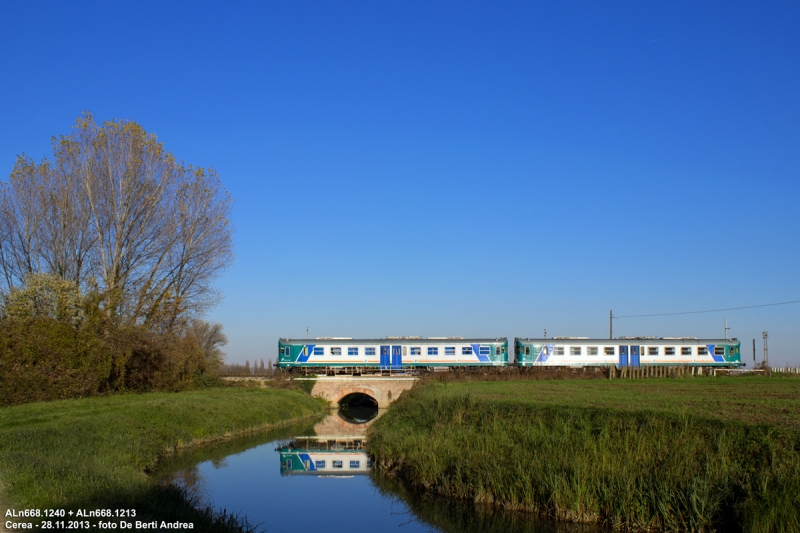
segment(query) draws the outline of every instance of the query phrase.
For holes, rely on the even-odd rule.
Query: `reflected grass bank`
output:
[[[490,505],[472,504],[438,497],[430,492],[421,492],[409,490],[401,480],[373,473],[373,483],[381,493],[403,502],[418,519],[434,527],[443,533],[601,533],[603,530],[593,524],[558,522],[537,519],[529,513],[510,511]]]

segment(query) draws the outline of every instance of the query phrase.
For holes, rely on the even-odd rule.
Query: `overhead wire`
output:
[[[774,303],[745,306],[725,308],[696,311],[673,312],[669,313],[637,314],[635,315],[625,315],[613,316],[614,319],[627,318],[648,317],[681,315],[706,313],[736,310],[756,308],[793,304],[800,303],[800,300],[793,300],[795,301],[790,301]]]

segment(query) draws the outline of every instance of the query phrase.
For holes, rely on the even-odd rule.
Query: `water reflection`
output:
[[[579,524],[547,521],[526,513],[505,511],[488,505],[475,505],[470,502],[460,502],[436,497],[432,494],[419,494],[408,491],[398,480],[379,476],[373,476],[373,481],[378,489],[388,497],[394,498],[406,504],[417,519],[429,524],[442,533],[602,533],[602,529],[593,524]]]
[[[247,516],[251,523],[260,523],[262,531],[306,531],[322,529],[327,533],[348,532],[356,530],[381,531],[402,526],[404,533],[418,532],[495,531],[526,533],[587,533],[597,528],[543,522],[529,515],[477,508],[470,503],[458,504],[407,492],[399,482],[371,474],[367,446],[367,429],[384,413],[369,405],[351,405],[315,423],[280,429],[269,434],[235,441],[212,448],[179,455],[163,466],[161,482],[182,485],[206,504]],[[301,507],[303,512],[280,512]]]
[[[297,436],[276,448],[279,453],[281,475],[306,475],[348,477],[368,474],[372,466],[365,448],[367,429],[382,413],[372,399],[364,396],[365,400],[357,398],[349,402],[343,401],[338,412],[331,414],[314,426],[314,436]]]
[[[280,455],[280,469],[281,475],[289,475],[306,474],[322,476],[341,476],[345,477],[368,474],[371,467],[369,459],[364,449],[364,442],[362,438],[332,437],[297,437],[288,444],[278,448]]]

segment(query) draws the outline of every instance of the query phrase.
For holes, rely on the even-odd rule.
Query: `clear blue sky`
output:
[[[48,153],[50,136],[66,133],[82,110],[91,110],[97,119],[123,118],[138,121],[180,158],[195,165],[216,167],[235,199],[236,265],[218,282],[226,298],[209,317],[225,325],[229,362],[275,357],[278,337],[325,336],[445,335],[514,337],[547,335],[608,336],[608,309],[619,315],[711,309],[800,299],[800,4],[793,2],[369,2],[243,2],[239,3],[5,2],[0,9],[0,169],[7,176],[18,152],[40,158]],[[750,340],[769,330],[772,362],[800,364],[800,304],[723,313],[618,320],[614,335],[722,337],[725,316],[750,361]]]

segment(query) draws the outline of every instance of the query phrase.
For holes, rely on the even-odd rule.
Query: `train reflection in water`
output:
[[[364,447],[365,439],[361,437],[333,436],[315,436],[311,437],[297,437],[287,444],[278,448],[280,455],[280,469],[281,475],[312,475],[330,477],[349,477],[368,474],[371,464]]]
[[[280,472],[282,476],[293,475],[313,475],[321,477],[350,477],[367,474],[372,466],[365,449],[367,428],[382,414],[378,409],[375,401],[368,397],[359,395],[355,395],[340,404],[340,409],[315,425],[314,436],[297,436],[277,448],[280,458]]]

